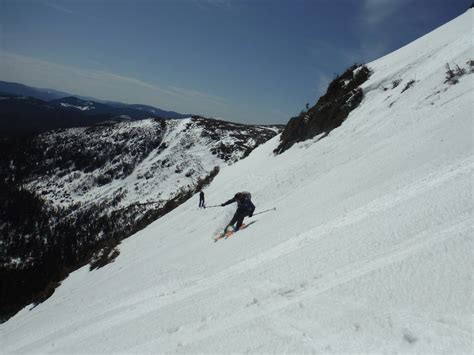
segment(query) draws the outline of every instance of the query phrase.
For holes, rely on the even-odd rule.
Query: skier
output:
[[[201,189],[199,196],[200,197],[199,204],[199,208],[205,208],[205,202],[204,193]]]
[[[252,217],[255,207],[251,200],[251,194],[248,192],[237,192],[233,198],[221,204],[221,206],[225,206],[232,203],[237,202],[237,209],[232,219],[229,223],[225,228],[224,233],[226,232],[229,227],[237,223],[234,229],[236,232],[242,225],[243,221],[246,216]]]

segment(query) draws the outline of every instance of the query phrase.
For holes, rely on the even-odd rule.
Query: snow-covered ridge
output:
[[[77,106],[66,103],[61,103],[59,104],[63,107],[71,108],[75,108],[81,111],[86,111],[94,109],[94,106],[90,105],[84,106]]]
[[[253,217],[257,222],[229,239],[214,244],[210,238],[232,217],[233,207],[198,210],[196,200],[189,201],[121,244],[121,256],[113,263],[93,273],[84,268],[72,274],[50,299],[33,309],[26,308],[0,327],[6,352],[64,352],[263,353],[472,353],[472,294],[473,256],[472,223],[473,203],[471,191],[474,169],[472,130],[473,74],[465,73],[454,86],[445,82],[446,63],[466,67],[466,61],[472,60],[473,15],[471,10],[421,39],[368,65],[374,73],[363,86],[365,96],[359,107],[350,113],[344,124],[323,139],[300,142],[277,157],[273,153],[279,142],[279,136],[255,149],[247,158],[223,169],[206,190],[207,200],[212,203],[223,202],[239,190],[250,190],[258,212],[276,206],[276,211]],[[399,86],[391,84],[397,77],[403,79]],[[412,79],[416,82],[404,89]]]
[[[37,137],[37,143],[43,147],[44,157],[41,171],[31,177],[31,181],[26,187],[44,197],[53,204],[67,206],[78,202],[93,203],[103,199],[110,199],[119,193],[124,196],[116,207],[123,208],[130,204],[154,201],[166,201],[183,188],[193,185],[196,181],[209,173],[215,166],[234,163],[255,147],[276,134],[273,130],[265,127],[241,125],[195,117],[181,120],[156,120],[152,119],[119,123],[112,125],[66,129],[44,133]]]

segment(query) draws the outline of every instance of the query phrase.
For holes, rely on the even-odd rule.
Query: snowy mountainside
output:
[[[226,240],[215,243],[210,238],[231,219],[234,207],[199,210],[193,198],[120,244],[120,256],[112,263],[92,272],[85,267],[71,274],[50,298],[33,309],[27,307],[0,326],[5,352],[70,352],[259,353],[472,353],[472,277],[474,269],[472,230],[474,161],[472,139],[472,47],[474,10],[470,11],[401,49],[366,65],[374,73],[360,86],[365,95],[359,106],[351,112],[341,125],[326,136],[298,142],[278,156],[273,153],[280,143],[280,135],[255,149],[248,157],[222,169],[205,191],[209,203],[221,203],[240,190],[250,190],[258,212],[275,206],[277,210],[252,217],[255,223]],[[447,82],[446,64],[466,69],[458,73],[457,84]]]
[[[33,175],[26,187],[42,196],[51,203],[68,206],[78,202],[85,204],[107,199],[112,199],[119,194],[122,196],[116,208],[122,208],[134,203],[154,202],[161,201],[161,205],[178,193],[180,189],[195,185],[197,180],[206,176],[214,167],[224,164],[232,164],[277,133],[274,129],[260,126],[249,126],[195,117],[181,120],[157,120],[151,119],[100,126],[77,128],[48,132],[38,136],[37,140],[44,152],[39,173]],[[53,171],[47,175],[46,171]]]
[[[76,268],[90,262],[92,268],[97,268],[113,260],[119,253],[115,247],[121,241],[185,201],[214,178],[222,166],[232,164],[248,154],[252,149],[279,133],[280,127],[244,125],[195,116],[185,119],[150,119],[59,130],[47,132],[19,142],[12,140],[0,141],[0,148],[4,153],[0,159],[0,190],[2,194],[0,210],[0,227],[2,248],[0,252],[0,274],[3,288],[0,316],[6,318],[28,303],[42,301],[54,291],[55,285]]]
[[[99,110],[104,107],[108,106],[101,104],[88,100],[84,100],[71,96],[50,101],[50,104],[59,106],[67,108],[76,109],[82,111],[95,111]]]

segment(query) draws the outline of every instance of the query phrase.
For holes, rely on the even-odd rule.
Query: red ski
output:
[[[214,237],[214,242],[216,242],[221,239],[223,238],[226,239],[232,236],[236,232],[238,232],[234,230],[231,230],[224,233],[221,233]],[[248,224],[244,224],[244,222],[239,229],[240,230],[247,228],[247,227],[256,222],[257,221],[253,221]]]

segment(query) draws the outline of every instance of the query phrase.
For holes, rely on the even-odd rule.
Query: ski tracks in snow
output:
[[[450,238],[463,237],[470,226],[470,214],[462,215],[456,223],[443,230],[437,232],[436,236],[430,238],[432,231],[422,233],[408,242],[400,244],[376,258],[363,260],[340,268],[319,278],[314,283],[301,284],[299,288],[284,291],[279,293],[280,297],[271,297],[271,300],[253,301],[261,306],[242,311],[232,317],[219,318],[211,328],[196,335],[194,329],[190,329],[186,332],[176,335],[176,344],[181,339],[191,339],[195,342],[212,337],[224,338],[216,333],[233,334],[230,330],[234,328],[245,328],[245,324],[257,319],[272,315],[291,306],[301,304],[307,299],[311,299],[330,290],[355,280],[371,273],[402,261],[422,251]],[[146,343],[141,343],[139,351],[150,350]],[[304,339],[309,336],[301,330],[300,334]],[[166,349],[171,352],[178,349]],[[155,339],[150,342],[160,342]],[[297,330],[293,326],[293,331]],[[168,343],[170,339],[166,339]]]
[[[221,289],[224,283],[237,278],[243,274],[302,249],[329,234],[357,223],[375,214],[389,209],[452,180],[464,176],[472,176],[474,169],[474,159],[469,157],[438,170],[398,190],[382,196],[361,207],[290,239],[252,257],[218,272],[208,278],[199,280],[168,294],[160,296],[158,290],[151,289],[130,299],[90,318],[84,319],[47,336],[20,347],[17,351],[22,351],[28,348],[42,349],[46,344],[55,343],[55,348],[78,341],[87,347],[87,339],[107,334],[117,338],[118,343],[130,325],[139,322],[144,317],[160,317],[160,312],[167,308],[176,306],[183,301],[214,289]],[[466,214],[461,214],[448,228],[427,231],[378,254],[378,256],[345,265],[312,281],[310,285],[280,293],[280,297],[273,297],[264,307],[250,307],[233,317],[221,318],[212,326],[213,320],[206,320],[206,329],[197,332],[195,328],[188,324],[185,328],[175,327],[176,331],[170,332],[161,340],[169,344],[177,344],[173,339],[191,338],[194,342],[211,336],[216,333],[273,313],[290,306],[362,277],[367,274],[401,261],[423,250],[448,239],[464,235],[472,228],[471,223],[472,209]],[[141,339],[132,350],[150,350],[149,345],[159,343],[161,338],[152,336]],[[179,350],[171,347],[168,351]],[[149,332],[145,331],[144,336]]]

